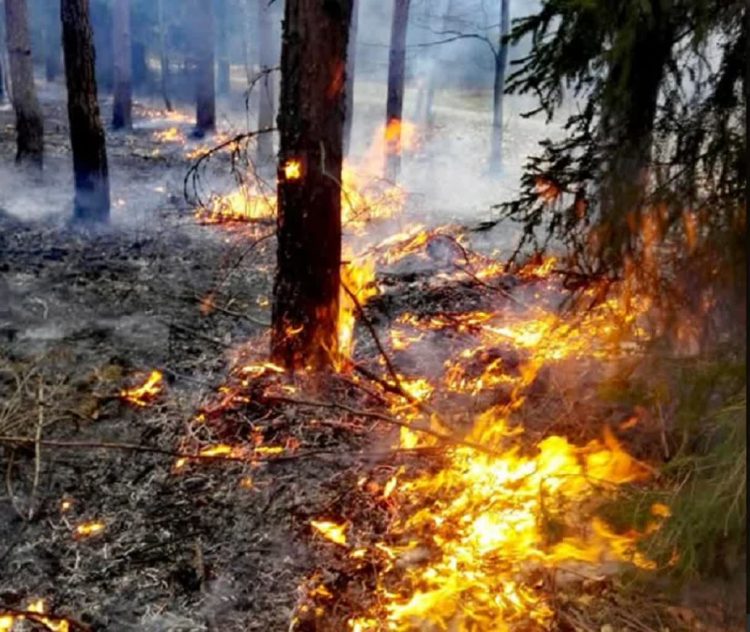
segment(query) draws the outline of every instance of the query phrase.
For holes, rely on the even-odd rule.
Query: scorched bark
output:
[[[341,253],[341,178],[347,44],[352,0],[287,0],[285,9],[281,64],[282,74],[278,124],[280,135],[277,233],[278,237],[277,270],[274,287],[272,342],[272,358],[288,368],[308,367],[322,369],[333,365],[337,352],[337,325],[339,301]],[[295,161],[301,165],[298,178],[284,168]]]
[[[105,140],[97,97],[97,87],[95,73],[95,56],[89,14],[89,0],[61,0],[61,12],[65,69],[68,97],[68,112],[75,181],[75,219],[81,221],[109,221],[110,198]]]
[[[16,162],[34,165],[41,168],[43,160],[43,119],[35,88],[29,30],[27,0],[5,0],[6,33],[12,91],[12,99],[16,120],[17,147]]]
[[[386,150],[387,154],[386,167],[386,176],[393,180],[397,179],[400,171],[401,161],[401,135],[400,128],[402,119],[405,75],[405,52],[410,0],[394,0],[389,59],[387,94],[386,128]]]

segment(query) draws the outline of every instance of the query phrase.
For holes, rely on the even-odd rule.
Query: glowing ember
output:
[[[163,388],[163,374],[157,370],[152,370],[147,379],[141,386],[131,389],[123,389],[120,393],[121,398],[136,406],[144,407],[150,404],[161,392]]]
[[[178,127],[172,127],[165,130],[157,132],[154,132],[153,137],[156,141],[162,142],[185,143],[185,135]]]
[[[90,521],[77,525],[75,529],[75,535],[80,538],[90,537],[102,533],[105,529],[105,524],[100,521]]]
[[[65,512],[69,511],[72,507],[73,505],[73,501],[69,499],[65,499],[61,501],[60,508],[61,512]]]
[[[282,168],[285,180],[299,180],[302,176],[302,166],[300,161],[296,159],[291,159],[286,161]]]
[[[346,528],[348,527],[344,524],[339,524],[328,521],[320,521],[312,520],[310,522],[311,526],[319,532],[323,537],[336,544],[343,546],[347,546]]]

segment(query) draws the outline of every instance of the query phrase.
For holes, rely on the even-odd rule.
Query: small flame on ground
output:
[[[311,526],[325,538],[332,542],[341,546],[347,546],[347,541],[346,533],[347,525],[345,524],[339,524],[329,521],[322,521],[312,520],[310,522]]]
[[[44,616],[39,616],[45,614],[47,610],[45,600],[40,598],[30,603],[25,610],[26,614],[22,613],[17,614],[5,613],[0,612],[0,632],[11,632],[14,628],[16,624],[26,620],[43,625],[48,630],[52,632],[69,632],[70,628],[69,621],[63,618],[56,618]]]
[[[130,389],[123,389],[120,393],[121,398],[136,406],[144,407],[150,404],[161,392],[163,388],[163,374],[157,370],[152,370],[147,379],[141,386]]]
[[[98,521],[90,521],[88,522],[82,523],[76,526],[75,531],[76,538],[84,538],[94,536],[103,532],[106,526],[104,522]]]

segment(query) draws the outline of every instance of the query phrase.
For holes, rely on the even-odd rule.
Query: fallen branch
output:
[[[313,400],[305,400],[279,396],[265,395],[264,400],[323,408],[342,410],[354,415],[376,419],[416,432],[427,434],[453,446],[460,445],[495,456],[500,456],[497,452],[490,448],[473,442],[464,440],[452,435],[443,433],[424,426],[417,426],[380,412],[357,409],[337,402],[324,402]]]

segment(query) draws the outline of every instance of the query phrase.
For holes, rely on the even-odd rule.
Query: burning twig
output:
[[[493,449],[470,441],[466,441],[455,436],[439,432],[428,427],[414,425],[386,414],[375,411],[360,410],[338,402],[322,402],[314,400],[305,400],[280,396],[265,396],[266,400],[300,405],[341,410],[357,416],[373,418],[412,431],[430,435],[447,444],[464,446],[490,455],[499,455]]]

